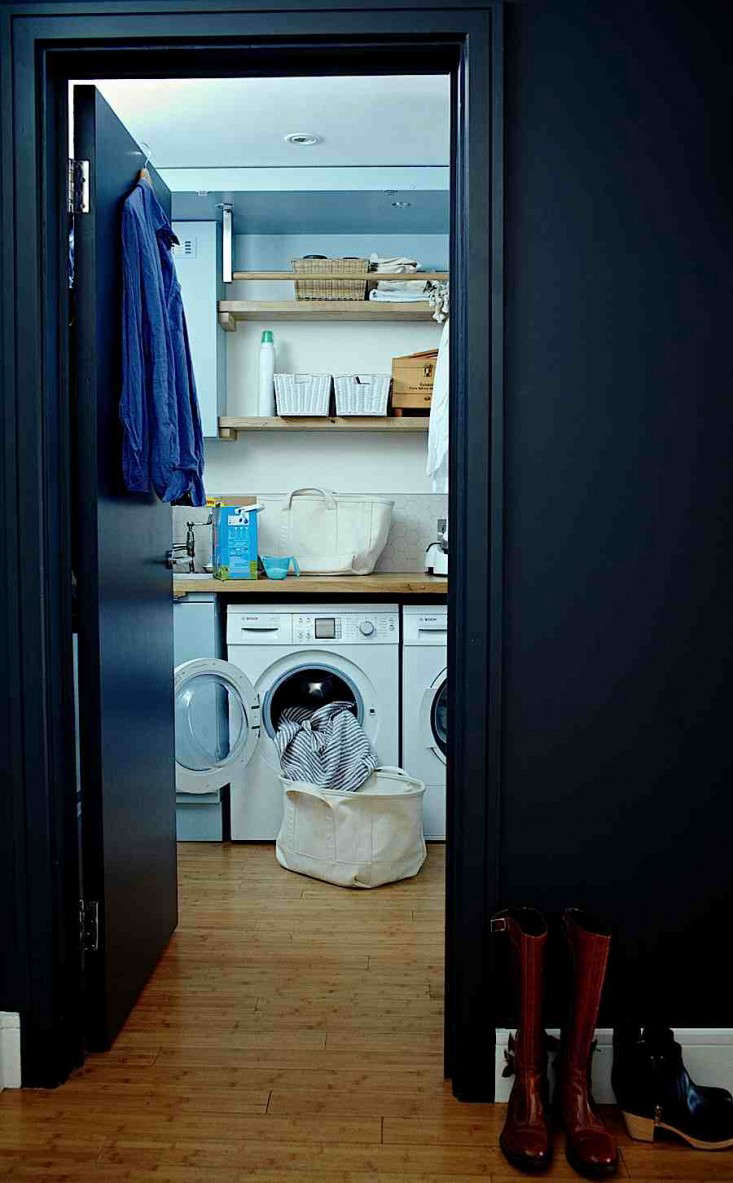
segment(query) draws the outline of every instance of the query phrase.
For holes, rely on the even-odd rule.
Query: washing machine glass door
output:
[[[285,669],[276,677],[264,699],[263,708],[264,729],[271,736],[275,736],[282,713],[286,708],[293,707],[305,708],[314,711],[330,703],[344,702],[363,726],[365,719],[365,708],[364,697],[357,681],[343,662],[335,663],[327,657],[324,661],[317,654],[304,654],[298,664]]]
[[[445,677],[439,687],[434,692],[431,713],[431,726],[433,738],[444,759],[447,751],[447,681]]]
[[[446,764],[447,740],[447,670],[444,669],[433,681],[424,694],[421,707],[419,732],[421,739],[442,763]]]
[[[229,783],[233,767],[245,765],[251,757],[258,742],[260,730],[260,708],[259,699],[252,685],[242,671],[230,663],[220,659],[206,658],[183,663],[175,670],[175,709],[176,787],[178,792],[195,793],[209,793]]]

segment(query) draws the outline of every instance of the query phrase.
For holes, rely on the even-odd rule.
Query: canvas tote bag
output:
[[[280,536],[281,553],[294,555],[303,574],[366,575],[371,573],[387,542],[394,504],[392,500],[355,495],[344,495],[319,487],[297,489],[290,493],[283,506]]]
[[[284,793],[283,819],[276,844],[276,858],[287,869],[345,887],[370,888],[416,875],[427,857],[423,831],[423,810],[424,782],[412,778],[399,768],[385,766],[377,769],[356,792],[343,792],[321,788],[307,782],[291,781],[281,777]]]

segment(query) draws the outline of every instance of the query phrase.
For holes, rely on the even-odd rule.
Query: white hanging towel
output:
[[[433,492],[448,494],[449,459],[448,455],[449,439],[449,319],[443,325],[435,371],[429,423],[427,464],[426,471],[428,476],[432,478]]]

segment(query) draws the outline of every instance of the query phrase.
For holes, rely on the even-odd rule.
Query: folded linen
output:
[[[377,288],[371,291],[368,298],[373,301],[388,302],[417,302],[425,300],[425,286],[418,283],[408,285],[413,290],[407,290],[407,285],[405,285],[405,290],[395,291],[384,291]]]
[[[396,256],[394,257],[380,257],[375,253],[370,254],[370,270],[374,272],[400,274],[410,273],[419,270],[420,264],[416,260],[405,257]]]
[[[376,285],[376,289],[380,291],[409,292],[417,290],[424,290],[426,285],[424,281],[421,289],[420,285],[420,281],[394,280],[380,280]]]

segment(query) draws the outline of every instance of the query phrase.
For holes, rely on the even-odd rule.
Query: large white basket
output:
[[[387,412],[391,376],[383,374],[361,374],[357,375],[334,375],[334,381],[336,404],[336,414],[342,416],[356,415],[371,416],[385,416]]]
[[[303,781],[290,781],[281,777],[284,794],[283,818],[276,845],[276,858],[287,869],[345,887],[370,888],[416,875],[427,857],[423,832],[423,810],[424,782],[410,777],[400,768],[383,767],[377,769],[356,792],[344,792],[325,789]]]
[[[278,416],[327,416],[329,413],[331,374],[303,374],[275,373],[274,379]]]

